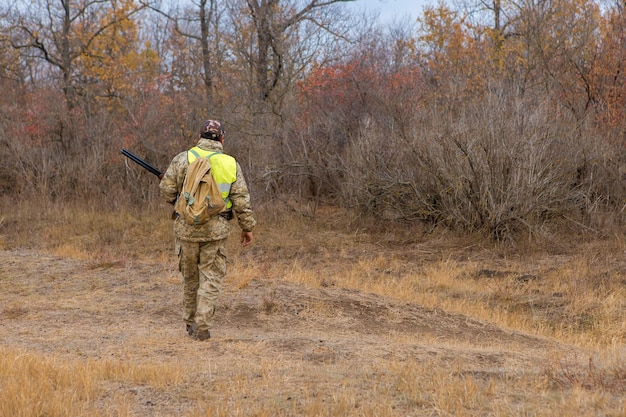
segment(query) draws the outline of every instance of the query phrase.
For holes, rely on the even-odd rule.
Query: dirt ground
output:
[[[284,384],[265,393],[261,390],[236,394],[229,400],[219,397],[223,407],[235,403],[245,411],[246,402],[262,408],[264,402],[297,410],[293,403],[299,396],[332,402],[338,388],[366,384],[362,376],[372,369],[381,370],[410,360],[460,364],[461,372],[499,379],[542,372],[550,356],[576,357],[581,353],[573,347],[531,335],[504,329],[463,316],[414,305],[400,304],[374,295],[333,287],[309,288],[275,279],[260,278],[237,290],[226,282],[220,308],[215,317],[211,339],[207,342],[195,342],[186,335],[181,317],[181,289],[179,276],[173,265],[121,262],[101,264],[64,258],[34,251],[0,251],[0,339],[3,345],[72,359],[117,360],[135,363],[159,363],[179,366],[214,384],[237,379],[237,373],[254,372],[245,378]],[[122,385],[109,387],[131,399],[132,409],[137,415],[181,415],[197,405],[189,396],[190,386],[173,389]],[[410,406],[398,399],[397,415],[411,415]],[[274,379],[260,374],[271,371],[282,374]],[[96,400],[105,403],[111,399],[105,396]],[[367,385],[360,393],[368,395]]]

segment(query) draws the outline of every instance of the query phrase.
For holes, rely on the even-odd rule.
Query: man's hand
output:
[[[253,233],[252,231],[247,232],[243,231],[242,230],[241,239],[241,243],[243,247],[246,247],[252,244],[253,240],[254,240]]]

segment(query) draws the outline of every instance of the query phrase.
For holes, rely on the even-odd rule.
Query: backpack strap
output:
[[[188,155],[187,157],[188,163],[192,163],[195,159],[204,158],[209,159],[214,155],[224,153],[220,151],[217,151],[212,152],[208,151],[204,151],[203,149],[197,147],[193,147],[188,151]],[[211,152],[207,154],[203,154],[207,152]]]
[[[188,151],[194,155],[196,159],[200,158],[200,156],[197,151],[193,148]],[[189,154],[188,156],[188,162],[190,159]]]

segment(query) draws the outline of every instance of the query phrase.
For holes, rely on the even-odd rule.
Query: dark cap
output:
[[[224,135],[224,130],[220,122],[215,120],[206,120],[202,125],[200,132],[200,136],[203,138],[219,141]]]

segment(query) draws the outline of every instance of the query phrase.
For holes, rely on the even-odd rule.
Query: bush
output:
[[[609,177],[609,167],[600,162],[610,149],[591,129],[584,126],[573,128],[576,124],[557,109],[545,103],[536,104],[504,93],[491,93],[481,102],[467,105],[453,114],[432,112],[430,119],[418,136],[405,139],[393,136],[382,142],[383,132],[369,128],[351,142],[346,155],[348,180],[343,183],[343,195],[363,212],[382,218],[398,218],[423,221],[471,231],[488,231],[495,239],[509,239],[521,232],[538,234],[548,221],[558,218],[582,224],[589,221],[591,211],[598,209],[598,202],[618,201],[624,198],[624,190],[613,190],[612,197],[607,194],[606,185],[597,179]]]

